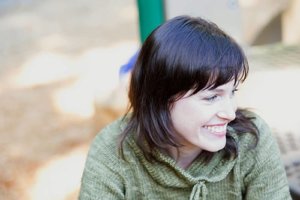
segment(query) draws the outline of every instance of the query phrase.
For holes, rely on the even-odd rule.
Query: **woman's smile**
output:
[[[224,137],[226,134],[227,124],[218,124],[214,125],[207,125],[203,126],[203,128],[208,130],[211,133],[219,137]]]

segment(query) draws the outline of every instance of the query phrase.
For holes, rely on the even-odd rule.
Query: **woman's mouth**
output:
[[[202,127],[206,129],[209,131],[209,132],[215,135],[222,137],[226,135],[227,124],[220,124],[216,125],[206,125]]]

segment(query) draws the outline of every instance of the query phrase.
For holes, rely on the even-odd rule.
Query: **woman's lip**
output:
[[[226,123],[222,123],[224,124],[216,124],[204,125],[205,126],[213,127],[214,126],[224,126],[228,124]]]
[[[226,136],[226,132],[221,132],[223,133],[211,133],[214,135],[218,137],[222,137]]]

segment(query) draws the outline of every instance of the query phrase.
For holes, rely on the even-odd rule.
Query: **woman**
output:
[[[277,145],[268,127],[260,117],[249,111],[236,108],[235,93],[238,85],[246,79],[248,72],[247,60],[241,48],[237,43],[214,24],[203,19],[186,16],[180,16],[172,19],[163,24],[151,33],[144,43],[132,72],[129,91],[130,109],[127,115],[104,128],[96,137],[90,148],[83,175],[80,193],[80,199],[156,199],[227,199],[231,200],[240,199],[260,199],[280,200],[291,199],[286,176]]]

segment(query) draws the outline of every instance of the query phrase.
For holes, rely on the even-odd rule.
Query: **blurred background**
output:
[[[260,114],[270,125],[278,142],[285,165],[294,199],[300,197],[300,117],[299,95],[300,73],[300,0],[177,0],[114,0],[110,1],[98,0],[0,0],[0,170],[0,200],[77,200],[83,167],[90,142],[101,128],[124,113],[127,106],[127,98],[126,93],[129,74],[135,55],[141,44],[152,30],[166,20],[178,15],[185,14],[203,17],[214,22],[231,35],[242,45],[248,57],[250,65],[250,75],[238,92],[239,106],[249,108]]]

